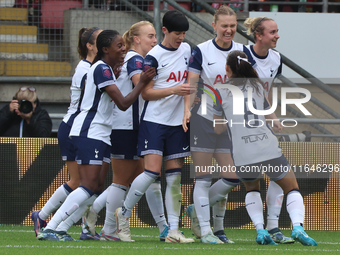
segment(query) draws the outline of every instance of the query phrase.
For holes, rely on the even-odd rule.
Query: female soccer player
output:
[[[165,198],[165,202],[168,214],[169,232],[164,242],[175,243],[189,243],[195,241],[190,238],[186,238],[178,229],[179,220],[182,196],[180,183],[181,179],[181,171],[184,161],[184,157],[189,155],[189,142],[181,126],[183,116],[184,102],[183,96],[190,94],[190,85],[185,83],[187,76],[187,67],[191,52],[191,48],[187,43],[183,43],[186,32],[189,28],[189,24],[185,16],[176,10],[166,12],[163,18],[163,26],[162,30],[165,36],[161,44],[154,47],[147,55],[144,61],[144,70],[154,66],[157,70],[157,75],[145,88],[142,93],[143,98],[146,100],[141,117],[138,141],[138,154],[144,157],[145,170],[133,182],[125,200],[123,208],[118,208],[115,213],[117,222],[118,236],[122,239],[131,241],[131,236],[129,226],[129,219],[132,209],[151,184],[156,180],[160,173],[163,159],[165,162],[166,178],[167,184]]]
[[[98,197],[89,211],[85,218],[87,224],[91,232],[95,233],[95,225],[99,211],[104,207],[107,199],[107,202],[105,223],[101,233],[102,240],[106,240],[115,241],[120,240],[116,232],[116,221],[114,217],[114,213],[117,208],[122,206],[122,202],[125,198],[128,187],[135,177],[144,171],[143,159],[139,159],[137,152],[138,133],[140,113],[144,101],[140,96],[125,112],[115,108],[113,112],[114,118],[113,129],[111,135],[111,162],[113,173],[113,182],[109,188]],[[127,51],[117,84],[123,95],[128,94],[139,81],[145,56],[157,43],[156,33],[152,24],[146,20],[133,24],[130,29],[124,33],[123,37]],[[146,192],[146,197],[152,214],[159,228],[161,241],[165,241],[168,232],[168,228],[164,214],[164,209],[159,177],[154,183],[152,183]]]
[[[86,74],[90,68],[92,62],[97,54],[96,39],[98,35],[102,30],[96,27],[90,28],[83,28],[79,30],[78,45],[78,52],[81,60],[76,67],[74,76],[73,76],[70,90],[71,92],[71,102],[66,115],[65,115],[61,124],[58,130],[58,140],[61,152],[62,158],[66,163],[70,177],[69,181],[58,188],[40,211],[36,211],[32,213],[31,217],[34,223],[34,229],[36,237],[42,228],[46,226],[46,220],[52,212],[54,212],[64,201],[71,192],[79,186],[80,180],[79,172],[77,163],[75,160],[76,154],[76,150],[72,140],[69,137],[69,133],[73,122],[79,111],[78,107],[81,96],[81,92],[86,78]],[[82,234],[81,239],[86,239],[86,235]]]
[[[248,28],[247,34],[253,34],[256,44],[247,46],[253,58],[257,64],[255,68],[259,77],[262,81],[264,85],[264,89],[270,103],[271,103],[272,95],[271,90],[275,77],[282,73],[282,59],[279,53],[271,49],[276,47],[277,42],[279,38],[278,27],[275,21],[270,18],[264,17],[259,17],[255,18],[247,18],[244,23],[245,27]],[[293,239],[289,237],[285,237],[278,227],[278,223],[284,195],[283,191],[280,186],[273,181],[270,181],[267,192],[267,204],[268,208],[267,215],[267,225],[266,227],[272,238],[277,243],[285,244],[294,243]]]
[[[222,5],[215,13],[212,25],[216,33],[216,37],[198,45],[193,52],[189,66],[189,81],[192,86],[199,87],[198,95],[204,103],[203,97],[206,97],[206,104],[198,104],[190,111],[194,97],[186,96],[185,101],[185,110],[183,122],[183,129],[187,131],[187,122],[191,122],[190,138],[191,142],[191,156],[193,160],[194,166],[202,167],[206,169],[211,165],[213,156],[217,161],[219,166],[233,166],[233,161],[230,154],[230,141],[226,132],[218,135],[213,131],[213,116],[212,112],[213,100],[209,95],[215,93],[215,84],[220,84],[225,82],[227,78],[225,67],[225,60],[229,53],[235,50],[240,50],[246,52],[251,59],[249,51],[244,45],[234,42],[233,38],[236,32],[237,26],[237,20],[236,13],[228,6]],[[200,171],[196,172],[196,180],[193,197],[194,201],[194,208],[191,204],[187,209],[187,213],[191,220],[191,228],[196,237],[201,238],[201,242],[206,243],[234,243],[226,237],[223,225],[223,221],[225,213],[226,201],[228,192],[238,185],[239,181],[235,173],[230,172],[220,173],[221,179],[211,186],[212,175]],[[211,232],[210,221],[210,207],[208,205],[213,206],[213,216],[214,222],[213,227],[214,233]],[[202,79],[202,83],[198,84],[200,78]]]
[[[232,154],[236,168],[237,175],[243,182],[246,188],[247,192],[245,199],[246,209],[256,228],[257,232],[256,243],[263,244],[277,245],[272,239],[267,230],[264,229],[263,206],[260,194],[260,188],[259,177],[261,172],[266,166],[266,169],[277,169],[272,171],[268,170],[267,175],[281,187],[287,196],[287,210],[291,219],[293,227],[291,234],[292,239],[296,240],[307,246],[317,246],[317,243],[305,233],[303,226],[304,220],[304,203],[294,174],[291,170],[288,162],[282,153],[277,140],[271,130],[266,124],[266,119],[273,119],[273,113],[270,113],[271,110],[261,82],[256,72],[248,61],[247,56],[243,51],[234,51],[228,55],[226,69],[227,74],[230,79],[227,84],[228,88],[223,87],[219,90],[221,101],[214,110],[214,119],[222,119],[223,114],[228,122],[227,125],[215,125],[215,129],[216,133],[220,133],[228,129],[232,142]],[[234,114],[235,105],[244,105],[244,115],[238,114]],[[275,131],[280,131],[282,126],[278,119],[271,122]],[[240,94],[236,95],[236,89]],[[250,171],[250,170],[258,169],[258,171]],[[251,143],[247,138],[251,139]],[[255,139],[260,136],[260,139]]]
[[[113,109],[115,105],[122,110],[126,110],[137,98],[145,84],[149,83],[156,73],[154,67],[142,74],[139,82],[133,90],[125,98],[115,84],[117,83],[114,73],[112,69],[124,61],[125,53],[124,41],[117,31],[111,30],[104,30],[98,35],[96,43],[98,51],[91,67],[87,74],[87,79],[82,102],[81,101],[80,112],[75,119],[70,132],[70,136],[76,146],[77,152],[76,158],[80,174],[80,186],[70,194],[49,223],[45,229],[38,234],[38,240],[56,240],[61,239],[68,240],[67,233],[59,234],[55,232],[58,225],[69,217],[80,207],[89,199],[97,192],[100,187],[100,177],[102,165],[105,158],[109,158],[110,150],[110,137],[113,121]]]

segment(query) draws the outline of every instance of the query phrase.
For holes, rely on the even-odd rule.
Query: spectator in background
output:
[[[32,87],[21,87],[16,93],[11,102],[0,110],[0,136],[7,137],[50,137],[52,129],[52,122],[46,110],[42,109],[36,93],[36,89]]]

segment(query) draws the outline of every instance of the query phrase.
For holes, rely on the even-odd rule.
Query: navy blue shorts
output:
[[[75,161],[76,155],[76,147],[75,147],[73,142],[69,137],[69,133],[71,129],[71,127],[64,122],[61,122],[60,126],[59,127],[57,135],[58,139],[58,141],[62,157],[62,160],[67,161]]]
[[[131,159],[138,160],[139,158],[137,155],[138,134],[138,130],[112,130],[111,137],[111,145],[112,143],[111,152],[111,158],[118,159]]]
[[[102,165],[102,161],[109,163],[110,163],[110,152],[111,146],[107,144],[100,140],[92,139],[91,138],[75,136],[71,136],[72,141],[73,140],[77,150],[76,151],[76,160],[78,164],[83,165],[89,164],[90,165]]]
[[[271,181],[276,181],[281,179],[286,175],[289,170],[290,166],[288,161],[287,160],[283,154],[281,157],[261,162],[247,165],[240,166],[236,166],[236,173],[239,179],[244,182],[250,182],[259,179],[259,178],[262,172],[263,173],[270,177]]]
[[[219,135],[215,133],[212,120],[210,121],[199,115],[194,113],[190,120],[190,143],[191,151],[212,153],[216,152],[217,153],[230,153],[231,146],[231,142],[228,135],[227,131],[226,131]]]
[[[164,160],[167,160],[185,157],[190,155],[189,136],[188,132],[185,133],[181,125],[179,126],[169,126],[146,121],[141,121],[139,129],[138,144],[138,155],[142,156],[150,154],[155,154],[163,156]]]

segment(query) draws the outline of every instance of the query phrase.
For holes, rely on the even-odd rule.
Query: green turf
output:
[[[332,231],[308,231],[308,234],[318,242],[319,247],[306,247],[298,243],[287,245],[269,246],[257,245],[255,242],[255,230],[244,230],[226,229],[227,236],[236,243],[234,244],[213,245],[211,244],[201,244],[197,239],[195,243],[189,244],[168,244],[159,241],[157,228],[131,228],[132,238],[137,241],[134,243],[94,241],[64,242],[39,241],[35,238],[33,227],[0,225],[0,254],[9,254],[13,255],[26,254],[31,255],[42,254],[46,255],[61,254],[65,255],[70,254],[114,254],[119,253],[123,255],[128,254],[148,255],[175,254],[195,255],[218,254],[224,255],[229,254],[243,255],[244,254],[290,254],[294,255],[305,254],[339,254],[340,250],[340,233]],[[69,232],[73,238],[79,238],[80,231],[80,227],[72,227]],[[186,236],[191,236],[191,231],[187,229],[182,229]],[[284,231],[284,234],[289,235],[291,231]],[[99,233],[100,228],[96,229]]]

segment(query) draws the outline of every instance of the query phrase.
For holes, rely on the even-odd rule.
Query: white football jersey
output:
[[[201,80],[202,78],[203,84],[198,84],[198,88],[197,96],[201,97],[200,94],[206,94],[207,103],[207,114],[202,115],[201,110],[202,105],[198,109],[197,114],[213,122],[213,116],[212,111],[214,103],[212,97],[207,93],[209,92],[215,98],[215,84],[219,84],[227,82],[226,66],[226,62],[228,54],[232,51],[237,50],[242,51],[246,53],[249,61],[252,64],[253,68],[256,64],[248,50],[244,45],[233,41],[231,42],[231,46],[227,49],[222,48],[218,46],[214,38],[198,45],[194,50],[190,59],[189,67],[189,71],[200,75]]]
[[[222,103],[222,110],[219,105],[214,108],[214,114],[222,117],[223,113],[225,114],[225,118],[228,122],[227,124],[230,137],[231,137],[232,147],[231,151],[235,166],[241,166],[256,163],[280,157],[282,152],[277,139],[270,128],[266,124],[266,120],[264,115],[254,115],[248,108],[248,90],[253,90],[252,99],[254,108],[258,110],[265,110],[269,108],[268,103],[264,96],[264,90],[261,85],[259,89],[259,93],[255,91],[251,85],[247,84],[243,92],[244,99],[233,96],[229,89],[219,89]],[[233,100],[236,99],[241,103],[245,105],[244,115],[239,115],[233,114]],[[242,88],[242,85],[237,88]]]
[[[263,57],[257,55],[253,49],[253,45],[247,45],[246,47],[248,48],[250,53],[257,64],[255,68],[257,72],[259,77],[263,81],[265,90],[267,97],[274,80],[277,75],[281,74],[282,70],[282,59],[281,55],[277,52],[271,49],[269,49],[267,56]]]
[[[117,79],[117,86],[120,90],[123,96],[127,95],[133,90],[134,86],[132,80],[131,80],[134,75],[142,72],[143,65],[144,59],[141,55],[134,51],[129,51],[126,55],[124,60],[125,64],[122,66],[120,75]],[[140,96],[126,111],[122,111],[115,105],[113,112],[113,125],[112,129],[119,130],[138,130],[139,124],[139,118],[141,110],[144,100]]]
[[[110,137],[113,121],[113,113],[114,103],[110,96],[105,91],[105,87],[113,84],[117,84],[112,68],[102,60],[98,61],[92,65],[87,75],[87,79],[85,87],[84,94],[80,107],[80,112],[75,119],[70,132],[70,136],[78,136],[90,138],[102,141],[111,146]]]
[[[72,78],[72,83],[70,89],[70,95],[71,101],[66,115],[64,116],[63,121],[64,122],[68,124],[72,125],[72,123],[68,123],[72,114],[76,113],[78,108],[80,98],[81,94],[81,90],[84,85],[86,79],[86,75],[89,70],[91,66],[91,63],[85,59],[82,59],[78,64],[75,70],[75,73]]]
[[[181,43],[178,49],[170,49],[160,44],[155,46],[146,56],[144,62],[144,71],[151,67],[156,67],[156,75],[154,78],[154,82],[153,89],[160,89],[172,87],[185,83],[187,79],[188,71],[188,65],[191,53],[191,47],[186,43]],[[142,120],[170,126],[175,126],[182,125],[182,121],[184,114],[184,96],[172,95],[153,101],[146,101],[144,107],[141,118]]]

